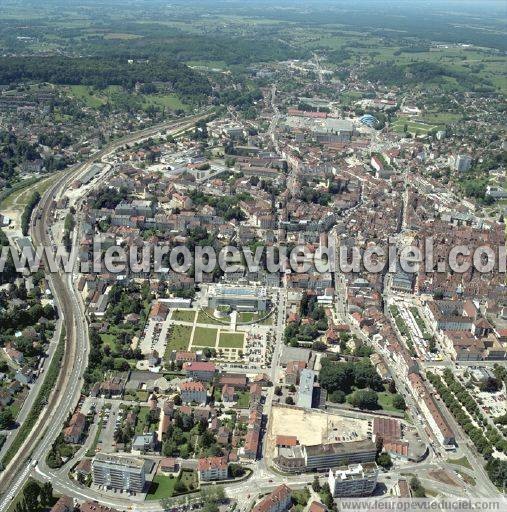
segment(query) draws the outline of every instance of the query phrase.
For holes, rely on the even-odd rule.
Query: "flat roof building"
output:
[[[301,371],[300,376],[300,381],[296,405],[303,408],[311,409],[313,405],[314,387],[316,373],[312,370],[306,368]]]
[[[239,311],[266,311],[267,307],[267,291],[265,287],[247,287],[227,286],[219,284],[208,288],[208,307],[215,309],[219,306],[228,306]]]
[[[145,469],[143,460],[133,457],[118,456],[116,455],[99,453],[94,458],[92,463],[93,479],[94,483],[109,488],[132,492],[142,492],[145,485]]]
[[[367,496],[372,494],[376,486],[378,475],[378,468],[375,462],[363,464],[351,465],[335,470],[330,470],[328,480],[330,491],[333,497],[352,497]]]
[[[277,446],[277,454],[273,461],[276,468],[281,471],[289,473],[301,473],[314,470],[325,470],[342,466],[346,464],[366,463],[375,461],[376,453],[376,447],[375,443],[368,439],[357,441],[310,445]]]

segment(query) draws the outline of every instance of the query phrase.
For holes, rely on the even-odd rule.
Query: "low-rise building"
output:
[[[188,377],[194,380],[199,381],[204,381],[208,382],[212,380],[215,374],[216,368],[214,364],[210,362],[198,361],[190,361],[183,364],[183,371],[185,371]]]
[[[199,459],[197,469],[199,476],[200,481],[209,481],[224,480],[228,478],[228,463],[226,457],[208,457]]]
[[[86,416],[80,412],[76,412],[72,417],[70,421],[68,426],[63,431],[64,440],[66,443],[77,444],[81,442],[86,425]]]
[[[291,494],[291,489],[284,484],[282,484],[269,494],[253,507],[252,512],[283,512],[289,509],[292,503]]]
[[[134,439],[132,445],[132,451],[140,454],[153,451],[155,450],[156,442],[156,434],[153,432],[145,434],[137,435]]]
[[[207,400],[207,395],[206,388],[202,382],[198,381],[193,381],[189,382],[184,382],[179,385],[180,393],[181,398],[184,403],[190,403],[194,402],[200,404],[205,404]]]

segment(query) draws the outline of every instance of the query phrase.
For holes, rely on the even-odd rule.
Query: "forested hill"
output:
[[[202,97],[209,95],[211,91],[211,87],[206,77],[182,64],[166,58],[152,59],[148,61],[129,61],[123,58],[86,57],[82,58],[74,57],[50,56],[52,57],[0,57],[0,84],[4,85],[28,82],[48,82],[57,84],[78,85],[90,85],[100,87],[105,87],[109,85],[120,85],[128,89],[133,88],[136,82],[148,83],[153,82],[170,82],[175,92],[183,96]]]

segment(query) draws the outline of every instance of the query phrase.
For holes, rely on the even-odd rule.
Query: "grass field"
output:
[[[248,391],[238,392],[238,397],[237,406],[238,408],[245,409],[249,408],[250,400],[250,394]]]
[[[108,33],[104,35],[104,39],[109,40],[131,40],[143,38],[142,37],[141,35],[125,33]]]
[[[167,351],[177,350],[187,350],[191,335],[192,327],[188,326],[178,325],[174,325],[170,327],[170,332],[168,338]]]
[[[71,85],[70,89],[72,96],[78,100],[83,101],[87,107],[94,108],[98,108],[103,104],[107,103],[107,99],[101,96],[94,94],[90,86],[80,85]]]
[[[410,133],[414,133],[417,135],[426,135],[439,129],[439,126],[434,124],[428,124],[401,118],[393,122],[390,126],[395,132],[402,133],[406,131]]]
[[[201,310],[198,313],[197,319],[197,323],[202,324],[224,325],[228,325],[230,321],[226,320],[221,321],[213,317],[213,313],[211,310],[206,312],[209,314],[207,314]]]
[[[172,312],[171,320],[185,322],[192,322],[194,321],[196,312],[193,310],[185,310],[177,309]]]
[[[203,68],[214,69],[223,69],[227,67],[225,61],[200,60],[196,60],[194,61],[190,61],[186,62],[187,65],[191,67]]]
[[[182,470],[181,474],[180,475],[180,480],[185,484],[187,488],[193,487],[197,487],[198,484],[197,473],[193,471],[189,470]]]
[[[188,110],[188,105],[184,104],[176,94],[152,94],[143,96],[144,102],[144,106],[153,105],[170,109],[175,110]]]
[[[168,476],[157,474],[153,479],[148,493],[146,497],[147,500],[158,500],[168,498],[173,496],[174,492],[174,487],[177,481],[174,477],[172,478]]]
[[[108,346],[113,350],[117,349],[116,348],[116,342],[115,337],[111,334],[100,334],[100,338],[101,338],[103,344]]]
[[[381,406],[383,410],[391,412],[402,412],[394,407],[393,404],[393,397],[396,396],[392,394],[387,392],[379,392],[378,395],[378,402],[380,406]]]
[[[138,417],[135,429],[135,434],[143,434],[147,426],[149,430],[155,429],[156,430],[158,422],[152,422],[150,416],[150,411],[149,407],[141,407]]]
[[[219,347],[228,348],[243,348],[244,344],[244,333],[233,333],[221,332],[219,338]]]
[[[452,464],[462,466],[469,469],[472,469],[472,467],[470,463],[466,457],[464,456],[458,459],[448,459],[448,462]]]
[[[194,332],[194,336],[192,342],[192,346],[215,347],[217,334],[217,329],[208,328],[204,327],[196,327]]]
[[[61,174],[57,173],[41,179],[34,184],[31,180],[27,180],[28,182],[26,187],[22,187],[8,195],[0,204],[0,209],[5,210],[15,208],[22,211],[28,202],[32,194],[37,190],[41,196]]]

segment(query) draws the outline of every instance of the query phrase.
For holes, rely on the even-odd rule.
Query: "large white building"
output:
[[[340,468],[334,471],[330,469],[328,479],[330,490],[333,497],[346,497],[367,496],[373,493],[376,486],[378,475],[378,468],[375,462],[363,464],[351,465]]]
[[[471,167],[472,162],[472,158],[468,155],[464,154],[460,154],[455,157],[452,158],[452,166],[454,170],[460,172],[464,172],[468,171]]]
[[[247,287],[227,286],[219,284],[208,289],[208,307],[215,309],[220,306],[228,306],[239,311],[266,311],[267,307],[267,291],[265,287]]]
[[[92,463],[93,481],[96,485],[104,486],[108,488],[130,492],[142,492],[145,485],[145,474],[144,461],[134,457],[128,457],[109,454],[98,453],[94,458]]]

